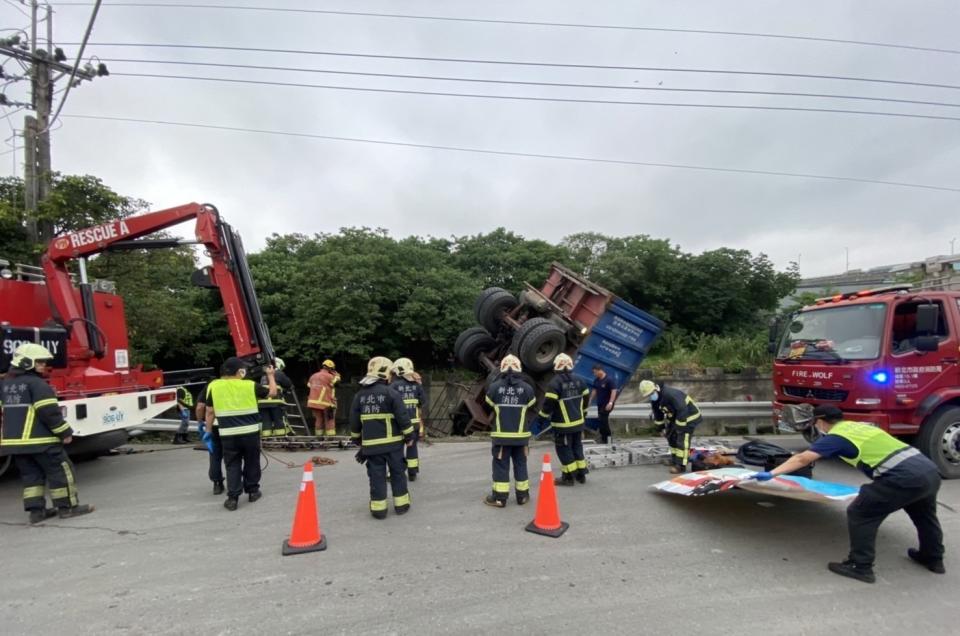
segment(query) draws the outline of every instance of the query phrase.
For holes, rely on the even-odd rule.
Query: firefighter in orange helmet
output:
[[[337,405],[335,391],[336,384],[340,382],[340,376],[332,360],[326,359],[322,364],[321,369],[310,377],[308,381],[309,393],[307,405],[314,415],[315,423],[315,436],[336,436],[335,410]]]

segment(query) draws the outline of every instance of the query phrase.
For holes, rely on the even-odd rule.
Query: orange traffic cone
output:
[[[321,533],[313,477],[313,466],[309,460],[305,466],[291,532],[289,540],[283,542],[282,554],[287,555],[326,550],[327,546],[326,537]]]
[[[525,529],[530,532],[552,537],[559,537],[568,529],[569,524],[561,521],[552,471],[550,454],[544,454],[535,518]]]

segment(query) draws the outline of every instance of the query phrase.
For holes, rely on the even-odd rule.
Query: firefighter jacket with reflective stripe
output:
[[[61,444],[63,438],[72,435],[72,429],[63,419],[54,390],[35,372],[12,369],[0,384],[0,402],[2,402],[2,424],[0,424],[0,455],[28,454],[41,452],[52,446]]]
[[[291,389],[293,385],[291,380],[281,371],[275,371],[274,379],[278,389],[277,395],[273,397],[263,397],[257,400],[260,406],[283,406],[285,402],[283,395],[283,391]],[[265,374],[260,381],[259,385],[267,389],[269,382]]]
[[[491,440],[494,445],[528,445],[531,434],[527,424],[529,411],[534,405],[536,401],[534,389],[513,371],[509,371],[493,381],[486,391],[486,402],[493,410]]]
[[[309,408],[322,410],[336,407],[336,400],[334,387],[339,380],[340,375],[325,368],[311,376],[308,382],[309,392],[307,406]]]
[[[859,469],[871,477],[877,477],[897,465],[907,458],[920,453],[909,445],[895,438],[879,428],[866,424],[846,421],[841,421],[834,425],[829,432],[830,435],[836,435],[849,441],[856,447],[858,454],[855,458],[839,457],[845,462]]]
[[[361,386],[354,398],[350,414],[350,422],[351,438],[361,442],[361,448],[364,455],[374,455],[387,453],[403,448],[404,441],[412,437],[414,429],[401,395],[387,384],[386,380],[380,380],[372,384]]]
[[[556,431],[569,432],[583,431],[585,408],[585,401],[589,398],[590,391],[585,382],[571,373],[565,372],[556,375],[550,382],[544,395],[544,401],[539,414],[543,417],[549,418],[552,426]]]
[[[423,415],[426,409],[426,397],[425,392],[421,384],[406,379],[401,377],[393,380],[390,384],[391,388],[395,389],[401,396],[412,424],[416,430],[421,431],[423,422]]]
[[[186,387],[181,386],[177,388],[176,398],[179,405],[184,408],[192,408],[194,404],[193,396]]]
[[[651,403],[654,418],[656,425],[665,425],[684,426],[700,418],[700,412],[695,402],[683,392],[671,387],[661,386],[657,400]]]
[[[213,408],[216,418],[216,423],[221,437],[251,434],[259,434],[262,422],[259,412],[258,399],[269,395],[269,390],[249,380],[237,378],[222,378],[210,382],[207,391],[207,405]]]

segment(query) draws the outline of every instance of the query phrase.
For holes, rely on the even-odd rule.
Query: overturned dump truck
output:
[[[498,372],[499,361],[510,352],[520,358],[525,373],[540,398],[553,375],[552,365],[555,355],[565,352],[575,360],[573,373],[591,385],[594,379],[592,367],[601,364],[619,391],[629,381],[664,328],[662,321],[619,298],[609,291],[584,279],[559,263],[553,263],[546,281],[540,289],[528,285],[518,296],[502,288],[487,288],[476,299],[474,310],[478,325],[460,333],[455,345],[455,355],[461,365],[482,375],[478,387],[467,392],[450,413],[452,434],[464,435],[491,429],[491,413],[485,402],[485,387]]]

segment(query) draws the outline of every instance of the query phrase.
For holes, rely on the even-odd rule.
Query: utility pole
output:
[[[845,247],[846,263],[845,269],[845,273],[848,273],[850,268],[849,251],[849,247]]]
[[[22,105],[34,111],[34,115],[26,115],[24,127],[24,184],[27,233],[31,241],[45,244],[54,237],[52,223],[38,221],[38,209],[49,194],[52,182],[52,170],[50,132],[55,80],[65,76],[71,85],[75,86],[83,80],[91,80],[96,77],[108,75],[107,69],[102,63],[95,67],[90,62],[80,67],[80,57],[73,65],[66,63],[66,55],[53,44],[53,10],[49,3],[38,0],[30,0],[30,19],[29,42],[21,42],[19,35],[0,40],[0,54],[29,65],[28,77],[31,83],[31,103]],[[46,47],[39,46],[38,33],[42,22],[46,25]],[[92,28],[100,3],[98,0],[84,39],[84,46]]]
[[[957,238],[952,238],[950,241],[950,256],[954,255],[954,246],[956,239]]]

